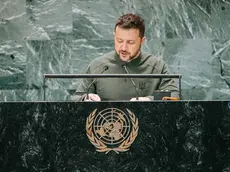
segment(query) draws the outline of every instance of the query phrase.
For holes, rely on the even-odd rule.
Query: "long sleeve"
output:
[[[174,78],[162,78],[160,82],[159,87],[158,89],[161,90],[166,90],[171,91],[171,96],[173,97],[177,97],[177,98],[181,97],[179,95],[179,90],[177,84],[177,83]],[[171,73],[166,63],[164,63],[161,74],[171,74]]]
[[[96,88],[95,90],[95,84],[93,84],[89,87],[91,88],[88,88],[91,83],[93,83],[93,80],[95,79],[91,78],[84,78],[79,85],[75,93],[73,93],[75,94],[71,96],[71,100],[74,101],[82,101],[87,94],[87,92],[91,93],[95,93],[96,91],[95,92]],[[86,74],[91,74],[90,69],[89,65],[86,71]]]

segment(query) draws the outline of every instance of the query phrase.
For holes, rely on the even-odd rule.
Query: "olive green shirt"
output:
[[[137,91],[136,90],[130,78],[99,78],[95,79],[87,78],[82,81],[74,95],[71,99],[77,101],[81,101],[86,95],[88,89],[90,93],[98,94],[102,101],[113,100],[129,100],[137,96],[137,92],[138,92],[139,97],[148,97],[152,100],[154,99],[153,92],[157,90],[167,90],[172,92],[171,95],[172,96],[179,98],[179,91],[176,83],[174,79],[168,78],[160,79],[162,78],[132,78],[137,88]],[[161,58],[153,56],[150,54],[145,52],[141,52],[139,56],[129,62],[126,62],[125,65],[127,69],[130,74],[171,74],[165,62]],[[86,71],[87,74],[127,74],[123,66],[124,62],[120,60],[119,56],[114,50],[92,61],[89,65]],[[92,86],[89,87],[89,84],[93,82]],[[105,66],[107,69],[106,71]]]

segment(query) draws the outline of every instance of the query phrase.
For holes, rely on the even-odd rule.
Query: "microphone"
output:
[[[91,87],[95,82],[98,78],[94,78],[94,80],[89,84],[87,88],[87,92],[86,99],[89,99],[89,91]],[[106,65],[105,67],[104,65],[102,72],[100,74],[104,73],[105,71],[109,69],[110,68]]]
[[[139,96],[137,87],[135,83],[131,77],[130,79],[131,81],[133,86],[134,86],[136,93],[136,100],[139,100]],[[124,63],[122,66],[127,74],[130,74],[127,69],[126,65]]]

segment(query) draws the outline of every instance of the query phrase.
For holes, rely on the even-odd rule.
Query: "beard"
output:
[[[129,61],[133,59],[139,55],[141,50],[141,46],[138,46],[140,47],[136,50],[138,51],[135,51],[132,55],[131,53],[127,51],[123,51],[121,50],[118,52],[117,53],[122,61]]]

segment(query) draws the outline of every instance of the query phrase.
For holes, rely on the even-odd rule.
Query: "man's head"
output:
[[[144,42],[145,38],[144,36],[145,28],[144,20],[140,17],[134,14],[126,14],[122,16],[121,16],[116,23],[114,31],[114,37],[115,49],[117,53],[122,61],[128,61],[136,57],[140,52],[141,46]]]

